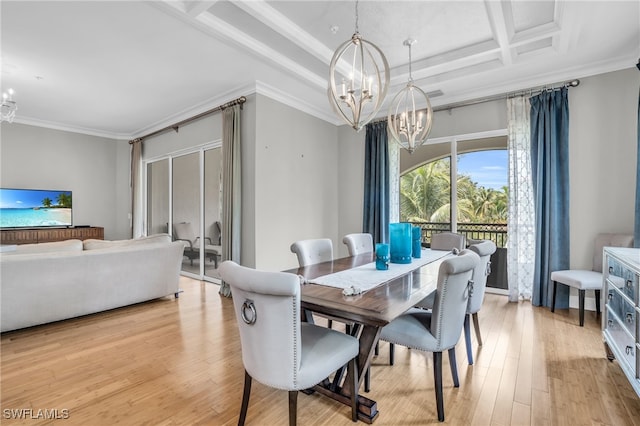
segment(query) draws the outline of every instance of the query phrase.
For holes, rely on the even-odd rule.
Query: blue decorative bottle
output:
[[[411,263],[412,251],[412,225],[409,223],[390,223],[390,262],[393,263],[406,264]]]
[[[421,243],[421,228],[417,226],[412,226],[412,254],[413,258],[421,258],[421,252],[422,248]]]

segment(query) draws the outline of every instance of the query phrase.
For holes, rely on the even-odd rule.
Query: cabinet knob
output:
[[[613,273],[613,267],[610,266],[608,269],[610,275],[611,274]]]
[[[633,323],[633,313],[626,313],[626,320],[629,324]]]
[[[633,283],[632,280],[626,280],[626,287],[631,288]]]
[[[609,319],[608,321],[608,325],[609,327],[613,326],[613,320]]]
[[[614,295],[610,292],[609,294],[608,292],[608,299],[609,301],[612,300],[613,296]]]
[[[633,347],[631,346],[626,346],[625,351],[627,355],[631,355],[633,350]]]

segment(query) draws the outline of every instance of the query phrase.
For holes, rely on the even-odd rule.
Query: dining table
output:
[[[313,313],[347,324],[346,330],[359,340],[359,347],[357,377],[357,389],[360,389],[366,373],[369,369],[382,328],[436,290],[440,264],[448,257],[452,256],[450,251],[434,250],[423,248],[420,258],[412,260],[410,264],[389,264],[389,270],[377,271],[375,265],[375,253],[368,253],[340,258],[284,271],[300,275],[302,284],[301,293],[301,313],[305,321],[314,322]],[[346,369],[341,369],[309,391],[320,393],[349,406],[352,389],[349,384],[353,382]],[[359,420],[372,424],[379,415],[377,402],[359,393],[357,400]]]

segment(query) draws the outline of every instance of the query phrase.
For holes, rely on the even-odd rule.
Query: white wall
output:
[[[298,266],[296,258],[290,251],[290,245],[297,240],[315,238],[331,238],[335,248],[338,243],[338,147],[337,128],[333,125],[259,94],[256,99],[255,180],[255,238],[256,268],[267,270],[281,270]]]
[[[143,152],[142,156],[144,160],[157,157],[202,145],[215,141],[221,140],[222,134],[222,114],[218,113],[214,113],[180,127],[177,132],[170,130],[147,139],[143,143]]]
[[[334,256],[339,257],[347,256],[348,252],[341,239],[345,234],[362,232],[364,187],[365,130],[358,132],[348,125],[343,125],[338,127],[338,167],[339,219],[338,230],[339,240],[337,246],[334,245]]]
[[[73,221],[75,225],[87,225],[105,227],[105,239],[119,239],[128,235],[128,159],[123,165],[127,142],[111,139],[14,123],[3,122],[1,126],[0,167],[0,184],[4,187],[71,190],[73,194]]]
[[[604,232],[633,234],[637,145],[637,115],[640,72],[634,67],[628,69],[581,79],[581,85],[569,91],[570,111],[569,149],[570,165],[570,220],[571,246],[570,267],[576,269],[590,269],[592,265],[593,243],[596,234]],[[577,306],[577,291],[571,291],[571,306]],[[593,295],[588,294],[587,309],[594,309]]]

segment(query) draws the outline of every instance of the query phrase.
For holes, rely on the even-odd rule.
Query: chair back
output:
[[[609,246],[610,247],[632,247],[634,242],[634,237],[630,234],[601,233],[597,235],[594,244],[593,263],[592,270],[598,272],[602,272],[603,260],[603,247]]]
[[[487,278],[491,271],[490,264],[491,266],[490,257],[496,251],[496,247],[495,243],[489,240],[486,240],[472,245],[468,248],[480,257],[480,261],[474,270],[472,279],[474,280],[473,291],[469,298],[467,309],[467,314],[472,314],[478,312],[482,305],[484,298],[487,280]]]
[[[466,242],[464,235],[455,233],[447,232],[438,233],[432,234],[431,239],[430,248],[437,250],[450,250],[457,249],[461,252],[465,247]]]
[[[300,281],[298,276],[291,273],[259,271],[239,265],[231,261],[224,261],[218,269],[223,281],[229,284],[233,295],[234,308],[240,335],[243,365],[250,376],[262,383],[275,388],[288,390],[295,388],[296,377],[301,362],[300,291]]]
[[[343,242],[347,247],[350,256],[355,256],[364,253],[368,253],[374,251],[372,234],[367,233],[354,233],[344,235]]]
[[[196,234],[193,230],[193,226],[191,226],[191,222],[182,222],[178,223],[173,223],[173,239],[184,241],[186,247],[190,247],[196,243]]]
[[[333,260],[332,243],[331,239],[310,239],[306,240],[300,240],[292,244],[290,248],[292,252],[296,254],[300,268],[312,264],[324,262]]]
[[[455,346],[461,334],[469,297],[472,285],[472,273],[481,260],[477,254],[469,250],[463,250],[459,255],[444,260],[439,267],[438,280],[431,319],[430,330],[437,342],[437,351],[442,352]]]
[[[220,221],[215,221],[212,227],[212,237],[213,245],[221,245],[221,225]]]

